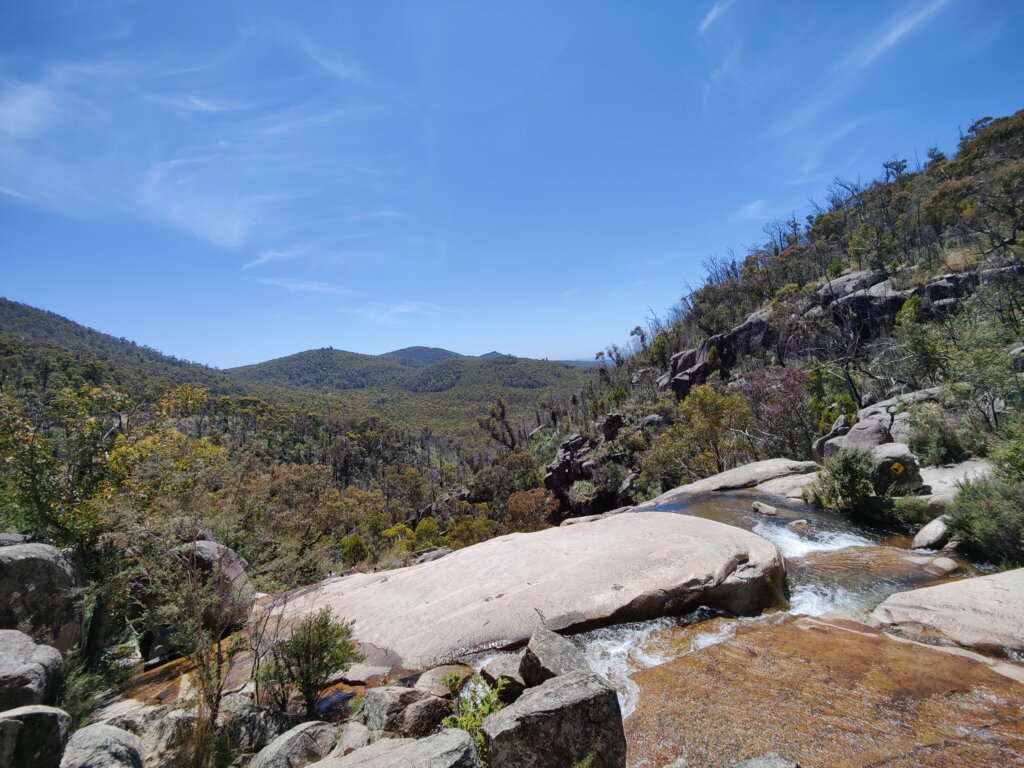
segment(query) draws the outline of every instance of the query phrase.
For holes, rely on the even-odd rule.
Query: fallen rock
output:
[[[342,727],[335,745],[329,754],[327,758],[340,758],[370,744],[371,732],[363,723],[352,721],[345,723]]]
[[[878,626],[899,630],[902,635],[917,636],[921,634],[920,626],[941,634],[947,640],[964,647],[1006,653],[1024,652],[1024,568],[995,574],[965,579],[949,583],[894,594],[885,599],[870,616]]]
[[[539,685],[550,678],[576,671],[589,669],[585,656],[572,642],[555,633],[543,628],[538,628],[532,634],[519,666],[520,675],[528,688]]]
[[[444,729],[438,733],[423,739],[385,739],[357,750],[344,757],[329,759],[317,764],[317,768],[481,768],[472,738],[464,730]],[[501,764],[492,762],[495,768]]]
[[[460,689],[464,682],[473,675],[473,669],[463,664],[453,664],[435,667],[422,673],[417,680],[414,686],[417,690],[422,690],[434,696],[445,698],[451,698],[450,691],[443,681],[447,675],[454,674],[458,676]]]
[[[775,546],[755,534],[734,527],[690,516],[656,512],[610,516],[589,523],[507,535],[459,550],[435,563],[369,574],[357,574],[325,582],[316,590],[301,590],[270,609],[283,614],[282,625],[325,606],[355,622],[354,635],[369,663],[403,664],[407,669],[427,669],[481,650],[508,648],[526,642],[537,627],[566,631],[681,614],[703,605],[747,616],[783,601],[786,589],[783,559]]]
[[[481,669],[480,673],[483,678],[491,687],[495,687],[500,681],[505,681],[498,698],[507,705],[518,699],[526,688],[526,684],[520,672],[520,658],[514,654],[505,653],[497,656],[487,662]]]
[[[420,738],[426,736],[438,726],[443,718],[450,713],[449,703],[444,699],[419,689],[394,686],[373,688],[366,693],[363,710],[366,726],[372,732],[414,738]]]
[[[279,736],[257,754],[251,763],[249,768],[303,768],[307,765],[320,761],[328,754],[334,744],[337,733],[337,726],[319,721],[311,721],[299,725]]]
[[[872,479],[876,492],[903,495],[914,492],[922,487],[923,483],[920,472],[920,465],[917,458],[905,443],[889,443],[877,446],[871,451],[875,461]]]
[[[52,645],[63,653],[69,651],[76,643],[82,622],[81,605],[76,591],[80,585],[77,571],[70,559],[55,547],[38,543],[23,543],[0,548],[0,629],[16,629],[26,624],[39,629],[53,639]]]
[[[534,688],[530,688],[513,704],[485,719],[482,726],[486,747],[492,766],[531,766],[535,768],[563,768],[585,762],[593,768],[621,768],[625,767],[626,745],[617,693],[601,676],[589,671],[577,671],[553,678]]]
[[[913,540],[911,545],[913,549],[941,549],[949,541],[950,535],[947,524],[948,520],[948,516],[944,515],[929,522],[918,531]]]
[[[779,510],[775,507],[759,501],[754,501],[752,504],[752,510],[756,513],[765,516],[773,517],[778,516]]]
[[[93,724],[76,731],[68,742],[59,768],[143,768],[142,743],[138,736],[122,729],[103,724]]]
[[[63,662],[60,652],[50,646],[36,644],[28,635],[16,630],[0,630],[0,699],[7,708],[36,704],[54,704],[60,684]]]
[[[71,719],[69,714],[61,709],[43,705],[28,705],[0,712],[0,725],[5,721],[16,721],[21,725],[16,729],[12,726],[3,726],[3,730],[8,736],[14,730],[14,745],[11,751],[11,768],[58,768],[70,731]]]

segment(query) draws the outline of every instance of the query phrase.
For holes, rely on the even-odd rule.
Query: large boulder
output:
[[[78,573],[70,558],[54,547],[38,543],[24,543],[0,548],[0,628],[16,629],[26,624],[52,638],[52,645],[63,653],[71,649],[77,640],[82,622],[81,604],[77,592],[80,585]]]
[[[589,671],[578,671],[551,679],[539,686],[529,689],[513,704],[485,719],[481,727],[492,766],[554,768],[583,764],[596,768],[621,768],[625,767],[626,745],[617,693],[601,676]]]
[[[230,548],[214,541],[203,539],[182,545],[176,551],[199,571],[215,574],[215,583],[223,601],[230,609],[230,624],[240,624],[246,619],[256,591],[246,572],[247,562]],[[207,627],[217,628],[224,622],[219,608],[215,613],[203,617]]]
[[[143,768],[142,743],[138,736],[127,731],[105,724],[92,724],[75,732],[67,744],[59,768]]]
[[[255,705],[249,695],[237,693],[223,697],[219,712],[218,721],[233,748],[244,753],[254,753],[261,750],[277,737],[289,730],[294,721],[278,711]]]
[[[8,708],[36,704],[53,704],[60,684],[63,662],[60,652],[50,646],[37,644],[28,636],[18,630],[0,630],[0,699]]]
[[[550,678],[576,671],[589,669],[585,656],[572,642],[555,633],[543,628],[538,628],[531,636],[519,666],[520,675],[528,687],[539,685]]]
[[[526,684],[520,672],[520,660],[515,654],[505,653],[496,656],[489,660],[482,666],[480,673],[484,680],[492,687],[503,684],[499,696],[500,700],[507,704],[517,700],[526,688]]]
[[[612,413],[607,415],[597,422],[595,426],[604,441],[611,441],[616,439],[625,422],[622,414],[618,413]]]
[[[891,493],[895,495],[902,495],[919,490],[923,484],[920,472],[920,465],[917,458],[905,443],[888,443],[874,447],[872,451],[875,463],[872,475],[872,482],[877,493]]]
[[[344,757],[329,759],[317,764],[317,768],[480,768],[473,740],[464,730],[445,729],[425,739],[385,739],[356,750]],[[491,761],[495,768],[502,764]]]
[[[335,744],[327,758],[340,758],[366,746],[370,743],[372,734],[364,724],[356,721],[349,721],[342,726]]]
[[[544,478],[545,487],[563,498],[571,485],[575,482],[584,478],[583,465],[586,455],[589,451],[589,444],[586,438],[579,435],[573,435],[561,443],[552,462],[547,465],[547,472]]]
[[[915,536],[911,545],[913,549],[941,549],[949,541],[948,518],[945,514],[928,523],[919,530]]]
[[[920,634],[922,627],[942,635],[956,645],[1012,654],[1024,652],[1024,568],[982,576],[894,594],[885,599],[871,614],[872,623],[913,636]]]
[[[867,289],[887,279],[888,273],[883,270],[862,270],[848,272],[835,278],[827,280],[825,284],[818,292],[818,301],[821,306],[827,306],[837,299],[847,296],[859,290]]]
[[[153,765],[162,768],[174,768],[177,763],[176,755],[188,741],[194,731],[198,718],[194,708],[179,708],[171,711],[164,716],[148,724],[144,733],[143,749],[147,767]]]
[[[636,507],[637,511],[654,508],[671,501],[680,496],[735,490],[757,486],[779,479],[805,475],[818,471],[821,467],[814,461],[798,461],[782,458],[774,458],[751,463],[678,487]]]
[[[282,625],[327,606],[354,622],[354,635],[369,663],[402,663],[407,669],[426,669],[479,651],[509,648],[524,643],[539,626],[559,632],[682,614],[702,605],[749,616],[784,600],[786,567],[777,548],[756,534],[709,520],[669,513],[626,513],[577,525],[507,535],[459,550],[434,563],[376,573],[356,574],[323,582],[317,590],[300,590],[271,609],[282,614]]]
[[[371,689],[366,693],[363,710],[365,723],[371,732],[404,737],[419,738],[427,735],[436,728],[444,717],[451,712],[447,700],[420,689],[395,686],[386,686]]]
[[[438,697],[451,698],[451,692],[445,682],[446,677],[453,674],[457,676],[459,688],[474,674],[473,668],[463,664],[454,664],[435,667],[422,673],[413,687]]]
[[[71,719],[68,713],[60,709],[43,705],[28,705],[0,712],[0,731],[9,734],[14,732],[14,742],[13,749],[9,748],[12,768],[28,767],[35,768],[58,768],[70,731]],[[16,721],[20,726],[4,726],[4,721]]]
[[[257,754],[250,764],[250,768],[303,768],[307,765],[323,760],[327,755],[333,746],[337,735],[337,726],[319,721],[311,721],[299,725],[279,736]]]

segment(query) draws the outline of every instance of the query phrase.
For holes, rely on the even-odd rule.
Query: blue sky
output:
[[[1024,107],[1024,3],[977,0],[836,3],[733,0],[614,2],[117,2],[33,3],[2,0],[0,15],[0,294],[179,356],[226,368],[324,345],[373,354],[420,343],[476,355],[494,349],[535,357],[581,358],[626,336],[651,310],[661,313],[701,277],[704,258],[759,242],[766,221],[807,210],[833,176],[870,179],[890,157],[923,158],[930,145],[953,150],[960,129],[982,115],[1002,115]]]

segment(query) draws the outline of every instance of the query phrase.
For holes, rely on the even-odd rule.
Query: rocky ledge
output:
[[[751,615],[786,599],[785,563],[775,546],[753,533],[708,520],[668,513],[640,513],[611,517],[579,525],[508,535],[454,552],[441,560],[387,572],[354,575],[325,582],[318,587],[299,591],[272,609],[283,613],[284,627],[294,618],[329,605],[337,615],[355,622],[354,633],[369,661],[412,669],[426,669],[482,650],[513,647],[524,643],[539,626],[558,631],[577,631],[623,622],[684,613],[700,606],[717,607],[736,614]]]

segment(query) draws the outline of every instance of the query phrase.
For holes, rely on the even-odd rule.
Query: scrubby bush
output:
[[[559,502],[551,493],[543,489],[533,489],[533,490],[514,493],[509,498],[506,505],[502,529],[504,533],[537,531],[549,527],[555,522],[559,509]]]
[[[869,451],[859,448],[849,448],[841,451],[835,456],[827,460],[810,488],[810,493],[814,501],[823,508],[847,514],[861,515],[870,514],[876,511],[877,504],[871,479],[875,463],[872,455]]]
[[[942,411],[936,407],[927,407],[912,415],[913,426],[910,441],[910,446],[914,454],[926,465],[941,465],[963,461],[967,456],[960,434]]]
[[[446,678],[446,683],[452,693],[453,714],[445,718],[442,723],[446,727],[464,730],[473,738],[478,756],[484,765],[489,764],[482,728],[483,721],[490,715],[501,710],[504,706],[499,697],[506,681],[500,679],[493,688],[479,675],[474,675],[466,684],[459,694],[457,678]]]
[[[960,540],[967,550],[991,562],[1010,564],[1024,564],[1024,483],[1011,481],[999,476],[969,481],[963,485],[953,504],[949,519],[949,528],[954,538]]]

